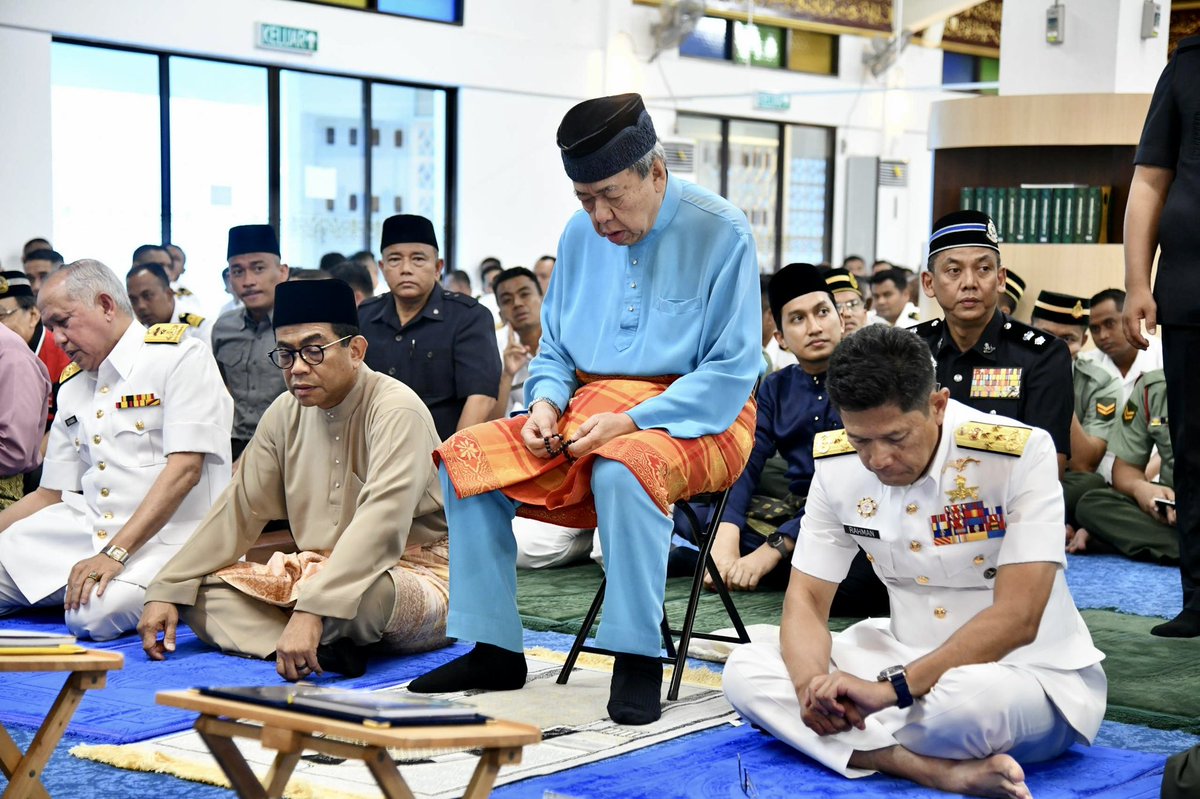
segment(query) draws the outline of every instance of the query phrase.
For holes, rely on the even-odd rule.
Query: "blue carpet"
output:
[[[1069,555],[1066,579],[1076,604],[1081,609],[1107,609],[1133,615],[1172,618],[1181,610],[1182,598],[1178,568],[1131,561],[1117,555]]]
[[[182,626],[177,637],[177,650],[164,662],[149,661],[142,650],[140,639],[135,635],[87,646],[123,653],[125,662],[123,670],[109,672],[106,689],[87,692],[68,729],[68,733],[87,742],[120,744],[142,740],[188,729],[194,721],[193,715],[155,704],[154,697],[158,691],[209,685],[269,685],[283,681],[276,673],[274,662],[223,655],[201,643],[188,628]],[[0,716],[6,726],[35,728],[41,724],[65,680],[62,674],[9,672],[0,674],[0,688],[5,698]],[[348,688],[376,689],[403,683],[469,650],[467,644],[456,644],[443,649],[417,655],[399,657],[377,656],[370,659],[367,675],[349,680],[338,676],[315,677],[309,682]],[[62,631],[61,610],[54,621],[53,614],[36,614],[19,620],[9,617],[0,620],[0,627]]]
[[[498,799],[542,799],[547,795],[584,799],[620,797],[627,799],[675,797],[743,797],[736,766],[739,755],[760,797],[896,797],[904,799],[944,799],[947,794],[881,775],[853,781],[841,778],[768,736],[750,728],[725,726],[583,767],[498,788],[493,794]],[[1075,747],[1054,762],[1026,767],[1027,781],[1035,797],[1047,799],[1158,799],[1164,758],[1158,755],[1099,748]]]

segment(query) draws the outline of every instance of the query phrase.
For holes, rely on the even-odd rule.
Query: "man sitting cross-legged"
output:
[[[724,689],[733,707],[754,723],[845,777],[861,777],[878,770],[951,792],[1015,798],[1029,797],[1020,763],[1055,758],[1076,741],[1091,741],[1103,719],[1107,684],[1096,648],[1066,586],[1060,535],[1063,510],[1054,446],[1046,432],[965,407],[935,387],[933,369],[920,339],[903,330],[871,325],[844,340],[831,359],[827,387],[846,427],[841,456],[819,460],[797,545],[778,644],[747,644],[734,651],[724,671]],[[868,619],[833,637],[827,630],[828,608],[858,549],[866,550],[891,596],[891,619]]]
[[[287,282],[278,285],[273,319],[277,345],[270,358],[282,370],[289,389],[269,406],[243,455],[235,477],[188,542],[150,584],[139,628],[147,654],[158,661],[173,650],[179,611],[201,639],[227,652],[276,659],[278,674],[292,681],[325,669],[353,676],[366,669],[362,645],[380,642],[400,651],[420,651],[444,645],[448,584],[446,528],[437,476],[428,455],[439,443],[431,415],[420,398],[400,382],[370,370],[362,361],[367,344],[359,334],[353,291],[342,280]],[[299,555],[277,555],[267,566],[237,562],[255,542],[269,520],[288,517]]]

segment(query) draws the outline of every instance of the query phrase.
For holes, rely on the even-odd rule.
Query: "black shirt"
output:
[[[944,321],[937,318],[910,329],[926,341],[936,362],[936,378],[940,387],[949,389],[951,398],[984,412],[1008,416],[1047,431],[1053,439],[1057,452],[1070,456],[1070,432],[1074,400],[1071,358],[1066,344],[1056,337],[1015,320],[997,309],[975,345],[964,352],[960,351]]]
[[[405,326],[401,325],[392,294],[387,294],[367,300],[359,306],[360,327],[369,344],[364,361],[370,368],[401,380],[423,400],[433,416],[438,435],[444,440],[455,432],[467,397],[473,395],[498,396],[501,366],[492,314],[473,298],[435,287],[422,311]]]
[[[1155,90],[1135,158],[1136,164],[1175,170],[1160,220],[1158,235],[1161,252],[1154,292],[1160,323],[1200,325],[1200,302],[1196,299],[1200,288],[1200,227],[1195,223],[1200,216],[1200,35],[1181,40],[1174,56],[1162,73]]]

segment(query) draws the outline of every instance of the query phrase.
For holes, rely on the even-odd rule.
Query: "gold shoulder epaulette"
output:
[[[856,452],[849,442],[845,429],[838,430],[820,432],[814,437],[813,456],[817,459]]]
[[[1013,456],[1021,456],[1032,432],[1030,428],[990,424],[982,422],[969,422],[960,426],[955,433],[956,444],[963,448],[987,452],[993,452]]]
[[[174,289],[176,295],[181,296],[192,296],[193,292],[186,288],[181,286]]]
[[[145,343],[162,344],[178,344],[184,336],[188,328],[188,324],[155,324],[149,328],[144,339]]]
[[[60,385],[64,383],[81,372],[83,370],[76,363],[72,362],[65,367],[60,374],[58,381]]]
[[[189,326],[198,328],[204,322],[204,318],[196,314],[184,312],[180,314],[180,322],[181,322]]]

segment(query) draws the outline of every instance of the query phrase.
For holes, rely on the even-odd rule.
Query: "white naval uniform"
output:
[[[140,615],[146,585],[186,540],[230,480],[232,405],[210,350],[187,335],[178,343],[147,343],[147,329],[134,320],[96,372],[80,371],[61,384],[40,486],[62,492],[63,501],[35,513],[0,533],[0,615],[33,605],[61,604],[69,572],[78,561],[95,555],[113,539],[137,509],[166,464],[168,455],[177,452],[205,453],[201,477],[166,524],[130,558],[101,598],[66,614],[66,624],[75,635],[103,640],[133,629]],[[118,408],[125,397],[156,400],[161,404]]]
[[[213,320],[194,312],[180,312],[176,317],[176,323],[188,325],[187,336],[200,340],[211,350],[212,345],[211,341],[213,325]],[[175,309],[178,310],[178,304]]]
[[[833,667],[871,681],[887,666],[908,664],[937,648],[979,612],[992,605],[996,569],[1009,564],[1046,561],[1059,565],[1036,639],[996,662],[949,669],[930,692],[906,709],[888,708],[867,718],[867,728],[822,737],[806,727],[778,645],[745,644],[731,655],[723,676],[726,694],[739,712],[784,741],[845,776],[856,777],[871,773],[847,767],[851,754],[900,744],[920,754],[951,759],[974,759],[1005,751],[1029,763],[1055,756],[1076,740],[1090,742],[1100,727],[1106,704],[1106,679],[1099,662],[1103,659],[1075,606],[1064,579],[1065,558],[1062,542],[1063,503],[1053,442],[1043,430],[1033,429],[1020,457],[965,447],[956,442],[956,432],[968,423],[1030,431],[1011,419],[982,414],[950,399],[937,449],[928,472],[910,487],[885,487],[852,453],[818,458],[792,567],[823,580],[840,583],[859,547],[865,550],[889,592],[892,618],[867,619],[832,637]],[[968,493],[976,487],[985,514],[1003,511],[1003,536],[935,544],[934,525],[950,506],[974,502]]]

